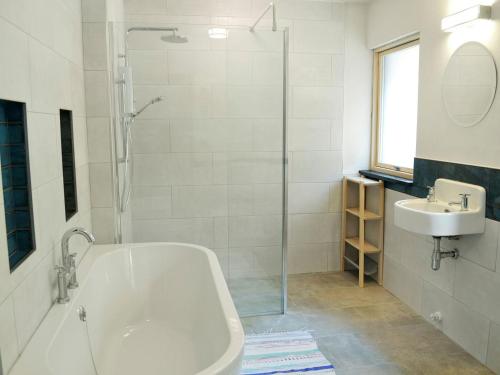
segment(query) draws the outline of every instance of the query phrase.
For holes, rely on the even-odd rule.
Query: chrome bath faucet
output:
[[[82,228],[76,227],[65,232],[61,240],[62,258],[62,264],[55,267],[58,272],[58,295],[57,302],[61,304],[69,302],[68,289],[74,289],[79,286],[76,275],[76,253],[69,254],[69,240],[75,235],[81,235],[92,245],[95,241],[93,234]]]

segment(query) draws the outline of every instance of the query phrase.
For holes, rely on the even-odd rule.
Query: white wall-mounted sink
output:
[[[395,224],[399,227],[412,232],[437,237],[441,237],[483,233],[485,226],[486,191],[483,187],[445,179],[436,179],[433,199],[409,199],[396,202],[394,215]],[[468,194],[468,208],[464,210],[459,204],[450,205],[449,202],[461,202],[461,194]]]

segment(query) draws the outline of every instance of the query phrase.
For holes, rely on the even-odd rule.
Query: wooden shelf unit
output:
[[[382,181],[371,180],[363,177],[345,177],[343,183],[342,218],[342,239],[340,261],[342,273],[344,272],[346,264],[358,269],[359,277],[359,286],[364,288],[365,280],[365,275],[372,276],[376,275],[376,279],[381,286],[383,282],[383,253],[384,221],[384,185]],[[357,261],[347,254],[348,249],[357,256]],[[372,230],[367,233],[369,224]]]

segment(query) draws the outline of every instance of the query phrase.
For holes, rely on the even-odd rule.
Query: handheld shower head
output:
[[[159,97],[156,97],[151,100],[141,108],[139,110],[132,114],[132,118],[135,118],[141,114],[145,110],[150,106],[160,102],[164,100],[165,99],[161,96],[157,96]]]

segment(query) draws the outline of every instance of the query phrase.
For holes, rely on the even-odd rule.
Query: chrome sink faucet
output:
[[[469,209],[469,200],[470,194],[463,193],[458,195],[462,198],[461,199],[460,201],[452,201],[448,203],[449,206],[458,205],[460,205],[462,211],[468,211]]]
[[[61,304],[69,301],[68,289],[74,289],[79,286],[76,275],[76,253],[69,254],[69,240],[75,235],[82,235],[89,243],[93,244],[95,241],[93,234],[82,228],[76,227],[65,232],[61,240],[62,258],[62,266],[57,266],[55,267],[58,272],[58,287],[59,291],[58,295],[57,302]]]
[[[427,186],[428,190],[427,201],[430,202],[434,202],[436,201],[435,192],[435,187],[433,186]]]

